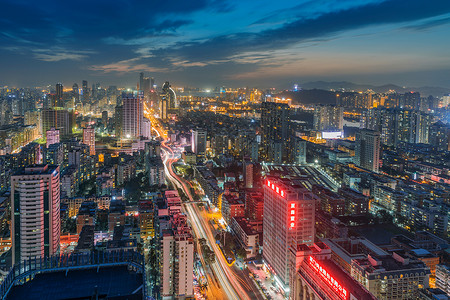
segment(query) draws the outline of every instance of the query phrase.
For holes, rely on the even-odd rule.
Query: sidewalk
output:
[[[286,298],[279,292],[279,288],[276,287],[275,284],[272,279],[270,274],[266,272],[265,272],[261,267],[259,271],[257,268],[254,264],[247,264],[247,268],[249,269],[250,273],[254,275],[254,279],[263,290],[264,291],[269,295],[268,299],[281,300],[285,300]]]

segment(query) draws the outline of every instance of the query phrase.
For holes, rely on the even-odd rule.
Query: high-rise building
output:
[[[196,154],[198,156],[205,156],[206,152],[206,148],[207,134],[206,130],[198,129],[194,129],[196,130],[192,130],[191,141],[191,146],[192,152]]]
[[[292,153],[292,161],[296,164],[306,164],[306,153],[307,141],[298,137],[294,137],[292,141],[293,142]]]
[[[84,128],[83,131],[83,143],[89,146],[89,154],[91,155],[95,155],[95,129],[91,127],[87,128]]]
[[[429,133],[429,143],[435,147],[438,151],[450,151],[450,126],[445,124],[441,122],[437,122],[430,126]]]
[[[380,133],[375,131],[366,129],[363,129],[356,133],[355,150],[355,163],[361,167],[375,172],[379,172],[380,146]]]
[[[315,107],[314,114],[314,129],[321,132],[332,132],[343,131],[343,107],[331,105],[319,105]]]
[[[302,244],[312,245],[314,243],[315,229],[315,198],[307,189],[288,180],[269,177],[265,182],[264,187],[264,207],[263,230],[263,256],[265,261],[286,287],[289,283],[289,265],[290,247]]]
[[[167,216],[163,216],[164,212],[159,213],[159,217],[165,217],[167,221],[161,221],[167,223],[160,226],[167,229],[161,229],[160,240],[160,253],[161,295],[163,299],[191,299],[194,293],[193,286],[194,248],[194,244],[191,229],[187,222],[187,216],[180,213],[181,209],[181,200],[176,191],[165,191],[166,204],[165,202]]]
[[[143,104],[142,93],[137,95],[124,95],[123,100],[123,136],[126,138],[136,138],[140,137],[142,133],[143,115]]]
[[[88,82],[85,80],[83,80],[82,83],[82,89],[83,103],[87,103],[88,102],[90,98],[90,94],[88,86]]]
[[[142,125],[141,136],[147,139],[150,139],[151,137],[151,124],[150,120],[144,117],[143,120]]]
[[[163,84],[162,89],[161,98],[164,99],[166,99],[168,103],[168,109],[173,109],[178,107],[177,97],[175,92],[171,87],[170,83],[167,81]]]
[[[12,252],[12,264],[16,263],[32,257],[48,257],[59,253],[60,245],[60,175],[58,166],[38,165],[33,165],[19,170],[11,178],[11,209],[12,213],[11,222]]]
[[[55,103],[54,107],[64,107],[63,96],[63,87],[62,83],[58,83],[57,85],[56,83],[56,88]]]
[[[74,83],[72,87],[72,95],[73,95],[75,107],[79,102],[80,98],[79,97],[79,87],[77,83]]]
[[[264,147],[264,160],[269,162],[280,163],[288,160],[289,155],[290,127],[290,109],[288,105],[284,103],[264,102],[261,107],[261,117],[262,137],[261,142]]]
[[[72,128],[74,127],[75,121],[73,113],[66,110],[58,109],[44,109],[41,111],[42,123],[42,131],[45,132],[52,128],[59,129],[61,137],[67,137],[72,135]]]
[[[49,130],[47,130],[46,135],[46,146],[48,149],[50,145],[61,142],[60,141],[60,132],[58,129],[52,128]]]
[[[161,97],[159,103],[159,110],[160,118],[164,120],[168,119],[167,118],[168,110],[168,99],[165,97]]]
[[[115,123],[115,133],[116,137],[118,137],[122,138],[123,136],[123,106],[116,106],[115,109],[114,121]]]
[[[249,158],[244,158],[243,165],[243,172],[244,186],[249,189],[253,188],[253,183],[254,185],[253,179],[254,165],[250,160]]]

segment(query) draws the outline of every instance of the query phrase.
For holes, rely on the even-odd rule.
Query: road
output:
[[[208,299],[246,299],[253,300],[265,299],[256,286],[248,277],[248,272],[241,270],[234,266],[230,268],[215,241],[214,235],[209,224],[205,212],[200,211],[196,203],[185,202],[183,208],[190,221],[193,232],[197,239],[203,238],[207,241],[207,245],[215,252],[215,262],[209,265],[212,274],[208,274],[208,289],[207,293]],[[165,139],[161,144],[164,155],[164,166],[167,180],[185,193],[190,201],[194,201],[187,183],[173,171],[173,163],[178,160],[179,153],[175,153],[171,148],[166,145]],[[159,136],[165,136],[160,127],[155,126],[153,127]],[[203,266],[207,269],[206,265],[201,254],[201,247],[197,247]]]

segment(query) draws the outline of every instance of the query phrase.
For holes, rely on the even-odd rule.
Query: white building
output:
[[[315,200],[312,194],[305,188],[298,185],[293,185],[290,180],[273,178],[269,177],[265,182],[264,187],[264,207],[263,230],[263,256],[264,260],[287,288],[289,281],[289,263],[290,247],[293,245],[305,244],[310,245],[314,244],[315,228]]]
[[[90,127],[88,128],[84,128],[83,131],[83,144],[85,144],[89,146],[89,155],[95,155],[95,129]]]
[[[192,152],[196,154],[198,156],[204,156],[206,153],[206,147],[207,133],[205,130],[197,129],[196,130],[192,130],[191,143]]]
[[[168,229],[163,229],[161,237],[161,255],[160,259],[161,281],[161,293],[162,299],[192,299],[194,294],[193,285],[194,248],[193,239],[190,228],[187,223],[187,216],[179,213],[170,214],[170,224]],[[178,205],[181,203],[181,198],[177,201],[173,201],[175,208],[172,208],[169,202],[168,211],[178,211],[182,208]]]
[[[38,165],[34,165],[21,170],[11,177],[11,210],[13,214],[11,218],[12,258],[12,263],[20,262],[28,258],[35,257],[51,256],[59,253],[60,245],[60,177],[59,166]]]
[[[138,95],[133,97],[123,97],[123,136],[128,139],[140,137],[142,135],[143,113],[143,101],[142,96]]]
[[[48,148],[50,145],[55,144],[60,142],[60,133],[59,129],[52,128],[52,129],[46,131],[46,147]]]

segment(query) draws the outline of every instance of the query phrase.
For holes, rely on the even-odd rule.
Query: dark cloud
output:
[[[47,78],[66,76],[71,78],[85,74],[97,78],[112,78],[115,73],[123,78],[139,71],[150,71],[169,79],[191,82],[195,80],[219,81],[237,78],[239,73],[257,72],[262,67],[273,65],[283,60],[272,51],[312,44],[316,45],[337,37],[342,33],[377,25],[391,25],[417,31],[445,25],[450,22],[450,0],[341,0],[337,2],[332,0],[309,0],[299,4],[293,1],[290,9],[279,9],[280,5],[273,1],[273,13],[259,13],[257,4],[251,1],[201,0],[150,0],[146,1],[128,0],[81,0],[76,2],[43,0],[39,1],[17,0],[2,0],[0,23],[0,63],[2,67],[15,68],[10,74],[19,80],[20,75],[30,77],[30,82],[42,69],[49,70]],[[221,14],[228,17],[231,26],[236,20],[234,11],[243,8],[248,10],[248,16],[255,14],[242,28],[231,27],[227,31],[222,24],[215,24],[211,17]],[[219,27],[221,32],[230,32],[218,36],[210,32]],[[210,26],[207,30],[199,27],[203,22]],[[6,82],[5,75],[0,74],[0,82]],[[199,18],[204,13],[205,19]]]
[[[240,33],[217,37],[204,42],[194,43],[181,43],[177,45],[175,50],[161,49],[154,53],[165,55],[172,55],[193,61],[213,60],[224,59],[237,54],[248,51],[264,51],[272,49],[286,48],[294,44],[314,39],[326,38],[344,31],[362,28],[373,25],[398,24],[439,16],[450,12],[450,1],[434,0],[411,0],[406,2],[402,0],[393,0],[354,8],[335,13],[333,12],[325,14],[313,19],[301,19],[286,24],[280,28],[268,30],[258,33]]]

